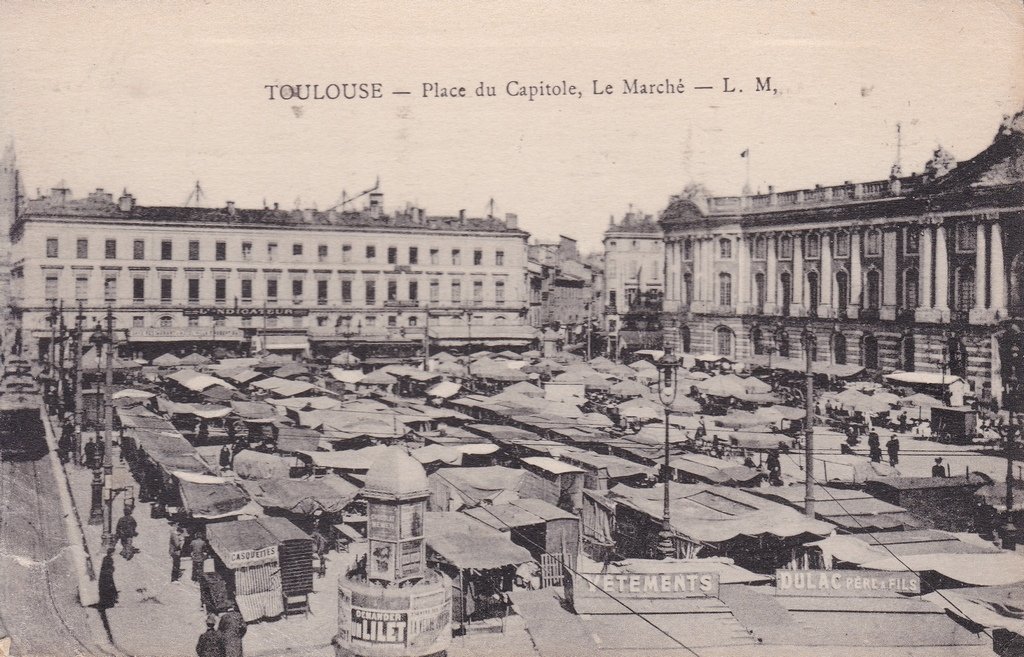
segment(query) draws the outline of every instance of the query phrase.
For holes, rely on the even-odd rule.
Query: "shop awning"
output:
[[[895,382],[909,384],[934,385],[950,385],[957,382],[963,382],[962,378],[949,374],[944,374],[940,372],[918,372],[898,372],[884,375],[884,379]]]
[[[449,398],[457,394],[461,389],[460,385],[451,381],[443,381],[429,388],[426,393],[429,396],[439,397],[445,399]]]
[[[248,496],[235,484],[225,481],[221,483],[195,483],[179,477],[179,487],[184,508],[192,517],[204,519],[216,519],[234,516],[244,513],[249,502]]]
[[[282,335],[269,335],[264,337],[264,348],[270,351],[308,350],[310,346],[308,339],[304,336]]]
[[[266,509],[274,509],[294,514],[311,515],[318,511],[326,513],[339,513],[355,498],[359,489],[355,486],[341,480],[339,485],[331,486],[317,479],[268,478],[241,482],[242,486],[250,495],[255,502]],[[342,485],[347,487],[347,491],[339,489]]]

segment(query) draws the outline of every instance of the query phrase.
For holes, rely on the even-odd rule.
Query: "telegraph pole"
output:
[[[112,438],[113,392],[113,363],[114,341],[113,325],[114,319],[112,310],[108,305],[106,317],[106,352],[104,398],[104,431],[103,492],[106,497],[103,520],[103,546],[112,547],[114,543],[112,528],[113,484]]]
[[[814,411],[814,387],[812,365],[812,345],[813,335],[808,328],[804,333],[804,347],[806,362],[805,425],[805,514],[811,518],[815,518],[814,480],[813,471],[813,433]]]

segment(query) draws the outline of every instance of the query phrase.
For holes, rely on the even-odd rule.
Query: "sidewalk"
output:
[[[150,514],[151,504],[136,501],[134,516],[138,523],[138,535],[134,544],[140,551],[128,562],[120,556],[120,546],[115,556],[115,581],[120,594],[118,605],[106,612],[115,647],[124,653],[154,657],[177,657],[194,654],[196,642],[205,628],[206,614],[201,610],[199,588],[190,578],[191,562],[185,557],[182,564],[184,573],[179,583],[170,583],[171,561],[168,552],[170,525],[166,519],[153,519]],[[323,579],[314,579],[315,592],[310,596],[310,613],[305,616],[288,616],[276,620],[251,623],[243,640],[245,654],[252,657],[267,657],[289,654],[299,654],[314,657],[334,657],[330,642],[337,630],[337,577],[358,557],[358,552],[334,553],[329,554],[327,574]],[[76,504],[87,522],[90,505],[92,473],[84,468],[68,464],[67,470]],[[99,525],[85,525],[87,547],[97,568],[104,553],[101,543],[103,528]],[[114,523],[123,513],[123,495],[119,495],[113,506]],[[114,455],[115,468],[119,463],[119,453],[116,447]]]

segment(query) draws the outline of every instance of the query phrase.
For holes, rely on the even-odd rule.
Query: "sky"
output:
[[[749,173],[751,186],[762,191],[885,178],[896,156],[896,123],[901,123],[903,172],[919,171],[939,143],[963,160],[989,144],[1003,116],[1024,109],[1024,5],[1016,0],[944,0],[933,2],[668,3],[423,3],[161,2],[35,3],[0,1],[0,139],[13,138],[28,195],[64,182],[78,196],[98,187],[131,191],[142,205],[183,204],[199,179],[209,206],[262,207],[263,202],[324,209],[371,186],[379,175],[388,211],[413,203],[431,214],[488,214],[518,213],[520,226],[541,240],[575,236],[584,251],[598,249],[610,215],[620,217],[631,207],[656,215],[690,181],[702,182],[715,195],[739,194]],[[265,84],[381,83],[382,99],[271,101]],[[580,89],[581,97],[520,98],[504,91],[513,79],[523,86],[566,81]],[[624,80],[684,83],[683,94],[624,95]],[[466,88],[468,98],[423,98],[423,84]],[[473,91],[481,81],[496,88],[495,97],[476,98]],[[770,76],[773,92],[755,91],[756,79]],[[612,86],[612,94],[594,95],[594,82]],[[724,77],[741,92],[723,92]]]

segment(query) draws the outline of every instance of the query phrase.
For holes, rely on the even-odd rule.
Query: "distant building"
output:
[[[665,233],[669,280],[664,318],[666,340],[683,352],[720,354],[751,362],[773,352],[779,357],[799,357],[804,353],[801,335],[806,327],[814,337],[808,346],[814,361],[859,364],[871,370],[950,373],[967,379],[979,397],[999,396],[1009,368],[1020,367],[1020,320],[1024,318],[1024,112],[1004,122],[991,145],[970,160],[958,163],[939,147],[920,173],[902,177],[896,169],[888,179],[779,192],[770,187],[767,194],[719,197],[675,196],[658,220]]]
[[[59,303],[70,313],[80,301],[90,322],[112,308],[118,330],[124,330],[132,352],[153,355],[168,350],[220,346],[233,350],[304,351],[331,355],[344,347],[365,354],[411,355],[420,351],[426,330],[434,349],[531,345],[537,334],[527,323],[526,274],[528,234],[518,228],[516,215],[500,219],[429,215],[416,207],[386,215],[381,192],[372,192],[364,210],[317,210],[240,209],[230,202],[219,208],[140,206],[127,191],[117,199],[101,189],[75,200],[67,188],[21,203],[12,226],[13,252],[12,310],[27,347],[44,350],[51,336],[45,317]]]
[[[0,157],[0,331],[5,329],[9,315],[9,308],[11,251],[10,230],[17,217],[18,206],[21,189],[13,143],[9,143]],[[13,336],[5,336],[5,342]]]
[[[531,319],[535,327],[557,327],[563,331],[563,339],[567,342],[577,342],[583,338],[585,329],[597,316],[593,303],[594,275],[593,268],[581,258],[575,239],[561,235],[558,243],[542,243],[529,245],[529,262],[531,301],[536,297],[536,303],[532,306]]]
[[[664,290],[664,246],[661,229],[651,215],[629,211],[618,224],[613,216],[604,235],[604,324],[608,338],[608,356],[616,357],[641,349],[656,349],[662,346],[662,318]]]

